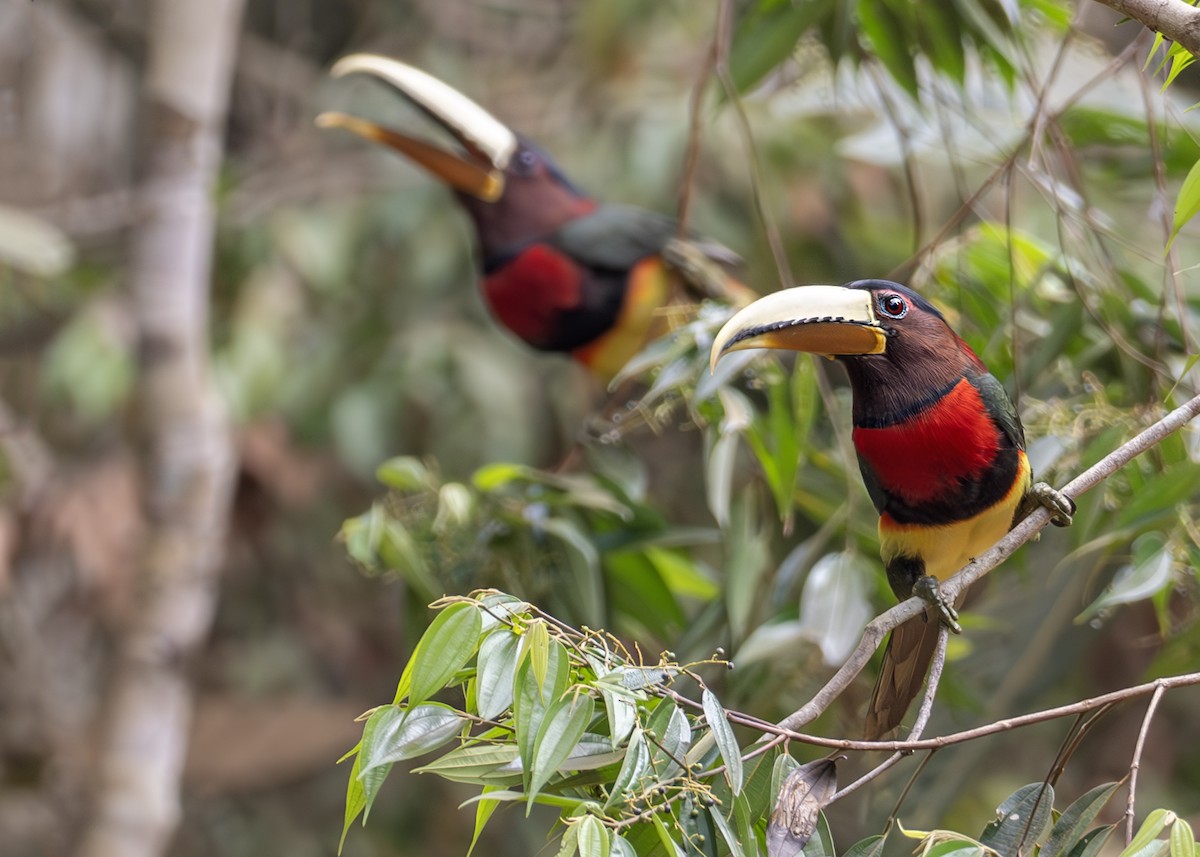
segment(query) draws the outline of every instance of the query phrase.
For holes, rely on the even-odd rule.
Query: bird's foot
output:
[[[958,620],[958,613],[954,606],[943,596],[938,579],[931,575],[921,575],[914,581],[912,593],[930,604],[939,614],[941,620],[952,633],[959,634],[963,632]]]
[[[1037,482],[1031,488],[1025,500],[1026,507],[1022,518],[1030,513],[1039,506],[1043,506],[1051,512],[1051,523],[1060,527],[1066,527],[1071,525],[1077,508],[1075,502],[1069,497],[1045,482]]]
[[[667,266],[678,273],[685,290],[698,299],[712,299],[740,306],[750,302],[730,293],[730,278],[723,268],[706,253],[704,248],[689,240],[673,238],[663,248],[662,257]],[[740,287],[742,291],[749,292],[744,287]]]

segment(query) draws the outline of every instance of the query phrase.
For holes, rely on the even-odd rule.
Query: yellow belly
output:
[[[1004,536],[1011,527],[1017,507],[1028,491],[1032,481],[1030,465],[1023,451],[1019,455],[1019,470],[1012,488],[1000,502],[974,517],[943,526],[909,525],[897,523],[885,514],[879,521],[881,555],[885,565],[898,556],[921,558],[925,565],[925,573],[942,580],[948,578]]]
[[[670,301],[671,289],[668,273],[658,256],[641,261],[631,272],[626,296],[617,322],[612,329],[587,345],[575,350],[573,356],[592,370],[602,383],[606,384],[653,338],[666,332],[667,324],[661,310]]]

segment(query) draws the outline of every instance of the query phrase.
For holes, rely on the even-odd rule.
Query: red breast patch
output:
[[[527,343],[537,346],[548,342],[558,313],[579,303],[582,279],[582,272],[572,260],[548,245],[536,244],[526,249],[505,265],[484,278],[483,289],[487,302],[498,321]]]
[[[911,506],[954,490],[959,480],[980,479],[988,470],[999,450],[1000,434],[977,389],[964,378],[938,401],[901,423],[881,428],[855,428],[852,435],[855,447],[887,491],[898,496]]]

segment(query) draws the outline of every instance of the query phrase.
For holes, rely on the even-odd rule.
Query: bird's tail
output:
[[[864,733],[867,740],[875,740],[899,726],[912,702],[922,686],[936,647],[940,625],[937,615],[930,611],[904,622],[892,631],[884,653],[880,673],[869,705]]]

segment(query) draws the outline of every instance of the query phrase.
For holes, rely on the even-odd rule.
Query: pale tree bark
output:
[[[179,787],[193,704],[189,664],[210,629],[228,523],[234,460],[229,427],[209,373],[208,306],[215,210],[213,196],[222,148],[222,134],[243,0],[154,0],[146,84],[146,158],[130,280],[138,323],[140,372],[137,402],[148,527],[140,558],[138,602],[124,629],[106,705],[106,718],[98,754],[95,802],[78,851],[81,857],[157,857],[165,851],[180,817]]]
[[[1095,0],[1137,21],[1149,29],[1180,45],[1194,55],[1200,57],[1200,9],[1183,0]]]

